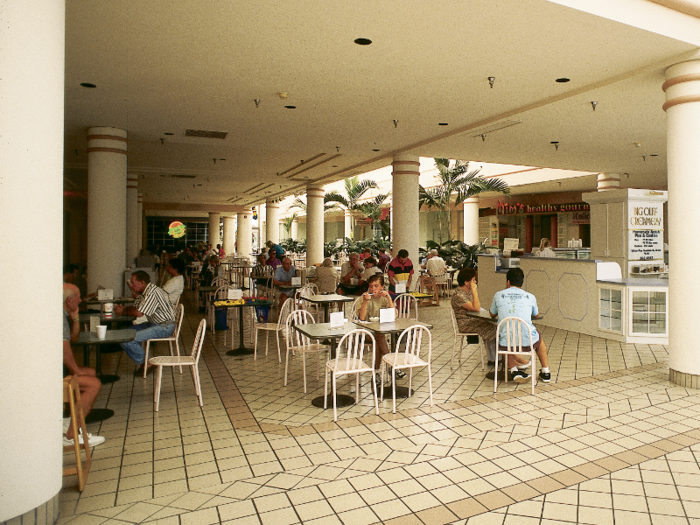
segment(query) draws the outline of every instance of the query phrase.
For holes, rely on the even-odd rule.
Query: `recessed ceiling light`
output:
[[[378,152],[381,150],[377,149],[372,149],[373,152]]]
[[[337,168],[339,166],[337,165],[332,165],[333,168]]]
[[[442,126],[448,126],[448,123],[444,122],[441,122],[437,125]]]
[[[168,136],[172,136],[175,134],[170,132],[165,132],[164,135]]]
[[[91,83],[82,83],[80,84],[82,87],[89,88],[96,88],[96,85]]]
[[[563,78],[557,78],[556,81],[558,83],[566,83],[570,81],[570,79],[565,77],[561,77]]]
[[[651,157],[658,157],[658,154],[650,154]]]
[[[358,38],[353,41],[358,45],[365,46],[372,44],[372,40],[365,38]]]
[[[290,105],[285,105],[287,106],[283,106],[287,109],[296,109],[296,106]]]

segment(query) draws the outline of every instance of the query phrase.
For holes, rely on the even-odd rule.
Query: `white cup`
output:
[[[114,307],[113,303],[109,302],[108,302],[104,304],[104,316],[107,317],[112,317],[113,315],[113,311]]]
[[[105,339],[106,335],[107,327],[106,325],[99,325],[96,327],[97,335],[98,339]]]

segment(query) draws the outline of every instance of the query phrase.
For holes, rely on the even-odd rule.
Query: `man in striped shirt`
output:
[[[148,322],[132,326],[137,332],[134,341],[120,344],[126,353],[138,366],[133,376],[143,375],[143,370],[145,366],[145,352],[140,343],[149,339],[168,337],[175,331],[175,315],[168,294],[160,288],[150,282],[150,275],[142,270],[132,273],[129,285],[132,291],[138,296],[132,306],[126,307],[119,305],[114,308],[116,315],[132,315],[140,318],[146,315]],[[149,367],[149,373],[155,367]]]

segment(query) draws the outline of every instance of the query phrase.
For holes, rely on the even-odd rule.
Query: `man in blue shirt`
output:
[[[278,287],[281,291],[279,301],[279,305],[280,311],[283,304],[288,297],[293,294],[294,290],[293,288],[285,288],[285,285],[291,285],[292,277],[295,277],[296,268],[292,266],[292,261],[289,257],[285,257],[282,262],[282,266],[276,269],[274,277],[274,285]]]
[[[495,293],[490,310],[491,317],[498,317],[499,322],[506,317],[517,317],[525,321],[530,330],[522,333],[522,341],[523,351],[529,351],[530,345],[534,348],[542,366],[539,376],[543,382],[550,382],[551,376],[548,366],[548,359],[546,346],[530,319],[540,317],[535,296],[523,290],[524,274],[521,268],[512,268],[507,273],[507,288]],[[517,383],[525,383],[530,379],[530,375],[516,365],[517,358],[513,355],[508,355],[508,366],[510,370],[512,380]],[[499,340],[499,350],[507,349],[502,344],[506,339],[506,328],[504,324],[500,329]]]

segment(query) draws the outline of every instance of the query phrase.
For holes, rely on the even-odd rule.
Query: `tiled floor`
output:
[[[188,373],[165,373],[160,412],[153,412],[153,379],[132,378],[133,365],[121,353],[107,356],[103,367],[121,375],[121,381],[104,386],[96,406],[115,409],[115,417],[89,429],[106,437],[108,442],[96,448],[87,487],[79,494],[75,478],[64,478],[60,524],[141,523],[188,524],[399,523],[403,525],[454,523],[485,524],[624,523],[700,523],[700,393],[668,383],[667,349],[658,345],[627,345],[564,331],[542,329],[550,350],[551,383],[538,385],[535,397],[529,395],[529,385],[500,384],[497,396],[481,370],[477,345],[466,347],[461,364],[451,368],[452,329],[446,300],[439,308],[421,308],[421,320],[433,324],[433,382],[435,407],[429,407],[426,372],[414,376],[415,396],[399,401],[397,414],[391,414],[391,399],[380,403],[380,416],[375,416],[368,380],[361,386],[361,404],[339,410],[339,423],[333,423],[332,411],[313,407],[310,400],[323,393],[323,377],[315,382],[315,360],[309,360],[309,393],[303,393],[300,359],[291,356],[289,386],[283,387],[284,365],[279,363],[273,336],[268,356],[227,357],[222,334],[206,338],[200,374],[206,404],[199,408]],[[183,326],[184,347],[189,349],[199,317],[187,303],[189,314]],[[339,388],[347,393],[352,380]]]

